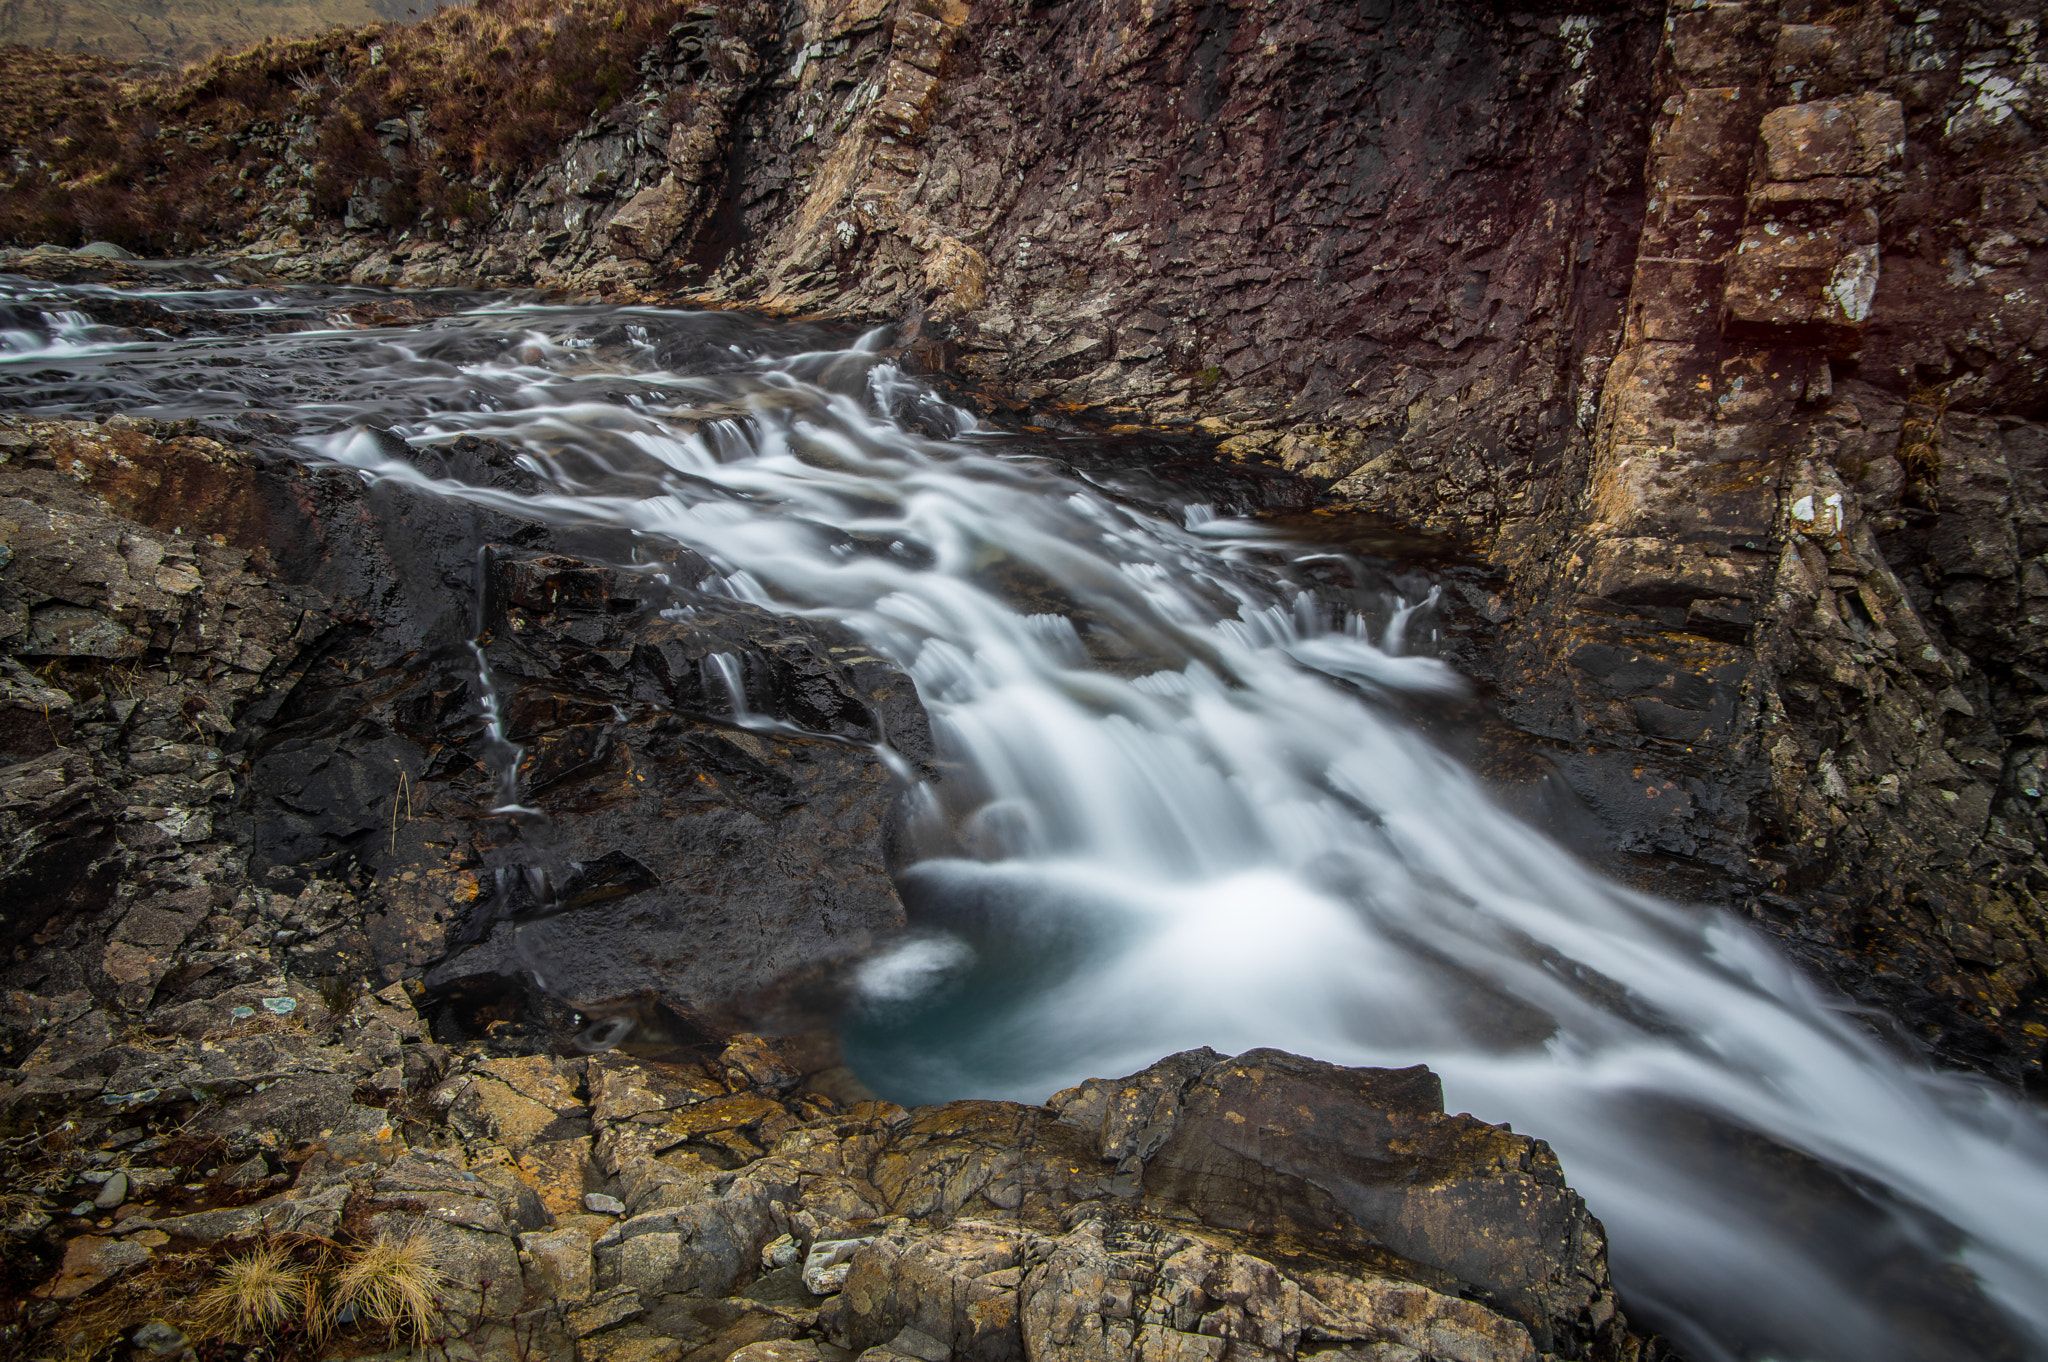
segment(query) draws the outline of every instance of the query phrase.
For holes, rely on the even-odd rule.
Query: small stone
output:
[[[270,1175],[269,1165],[262,1155],[255,1155],[246,1161],[230,1169],[224,1180],[229,1186],[247,1186],[265,1181]]]
[[[793,1266],[802,1256],[801,1247],[791,1234],[783,1234],[763,1247],[759,1258],[765,1271]]]
[[[85,1201],[77,1204],[72,1208],[70,1213],[76,1217],[89,1217],[96,1208],[93,1201]]]
[[[181,1331],[164,1321],[153,1321],[138,1328],[131,1337],[132,1344],[154,1356],[174,1356],[191,1350],[191,1340]]]
[[[116,1274],[147,1262],[151,1256],[150,1250],[130,1240],[116,1240],[90,1235],[83,1235],[71,1240],[66,1246],[64,1259],[58,1276],[35,1292],[38,1296],[58,1300],[70,1300],[84,1294]]]
[[[23,1238],[36,1233],[50,1225],[54,1218],[46,1212],[33,1208],[23,1210],[12,1219],[4,1223],[7,1233]]]
[[[814,1243],[804,1261],[803,1280],[805,1288],[814,1296],[832,1295],[842,1289],[851,1270],[852,1259],[859,1249],[873,1242],[873,1236],[855,1239],[823,1240]]]
[[[107,1180],[93,1202],[94,1207],[103,1210],[108,1210],[118,1207],[126,1200],[129,1190],[129,1179],[124,1172],[116,1171]]]
[[[627,1209],[624,1203],[616,1197],[600,1193],[587,1193],[583,1199],[586,1209],[592,1212],[609,1215],[624,1215]]]

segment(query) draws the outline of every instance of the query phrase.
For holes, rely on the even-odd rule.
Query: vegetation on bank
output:
[[[275,40],[212,59],[173,78],[136,77],[112,62],[18,47],[0,48],[0,120],[12,152],[0,177],[0,241],[20,245],[105,240],[145,254],[174,253],[241,234],[264,204],[283,202],[294,220],[344,217],[353,205],[393,226],[478,223],[490,212],[490,193],[535,168],[568,136],[638,85],[638,58],[688,16],[716,20],[721,9],[674,0],[480,0],[413,25],[342,30],[299,42]]]
[[[312,1234],[286,1233],[237,1244],[222,1243],[162,1256],[71,1310],[42,1335],[46,1358],[83,1359],[106,1356],[125,1337],[151,1352],[171,1356],[196,1343],[207,1357],[221,1354],[226,1344],[257,1345],[263,1355],[285,1359],[315,1358],[339,1345],[348,1350],[445,1340],[448,1327],[440,1297],[449,1284],[427,1236],[416,1229],[342,1242]]]

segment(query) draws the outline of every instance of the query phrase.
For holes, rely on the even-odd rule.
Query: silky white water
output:
[[[1431,1065],[1451,1106],[1547,1139],[1608,1232],[1626,1306],[1670,1332],[1695,1359],[2048,1357],[2048,1121],[2010,1092],[1902,1057],[1738,921],[1617,888],[1503,809],[1472,774],[1401,718],[1388,696],[1455,692],[1460,678],[1427,653],[1429,602],[1421,592],[1334,607],[1290,568],[1308,553],[1199,504],[1156,515],[932,397],[866,342],[804,351],[770,325],[655,311],[485,303],[434,322],[373,332],[325,327],[319,297],[298,301],[307,330],[289,335],[111,339],[71,319],[36,330],[27,313],[65,314],[61,290],[16,283],[0,369],[0,401],[48,410],[233,418],[254,408],[283,421],[302,456],[356,469],[366,478],[561,524],[619,528],[649,547],[685,544],[716,566],[695,588],[847,624],[913,675],[954,775],[921,792],[931,854],[902,877],[913,933],[860,968],[849,1050],[876,1088],[913,1101],[982,1094],[1034,1101],[1085,1076],[1127,1074],[1177,1049],[1274,1047],[1351,1065]],[[513,445],[545,489],[532,493],[449,482],[411,453],[465,434]],[[190,294],[166,305],[219,306],[222,294]]]

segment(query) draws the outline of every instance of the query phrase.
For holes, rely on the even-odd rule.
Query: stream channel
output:
[[[1373,572],[1214,507],[1123,496],[1071,441],[992,430],[901,372],[874,336],[720,315],[446,295],[386,326],[337,325],[340,310],[391,298],[358,290],[114,290],[0,279],[0,406],[25,414],[193,419],[223,439],[557,525],[616,528],[621,543],[684,544],[715,566],[695,589],[848,626],[915,679],[952,778],[912,792],[948,841],[899,877],[912,930],[860,966],[845,1031],[850,1062],[877,1091],[907,1103],[980,1095],[1034,1102],[1084,1077],[1129,1074],[1178,1049],[1275,1047],[1347,1065],[1430,1065],[1458,1109],[1548,1140],[1610,1236],[1613,1269],[1631,1317],[1667,1333],[1693,1360],[2048,1357],[2048,1120],[2009,1091],[1905,1056],[1736,919],[1620,888],[1517,817],[1405,712],[1467,686],[1433,651],[1428,585],[1417,571]],[[405,454],[466,435],[513,447],[547,490],[529,496],[437,478]],[[80,307],[118,296],[183,314],[190,328],[176,337],[97,325]]]

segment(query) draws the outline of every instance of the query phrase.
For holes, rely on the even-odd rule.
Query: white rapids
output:
[[[875,1087],[914,1100],[985,1094],[1034,1101],[1085,1076],[1126,1074],[1178,1049],[1276,1047],[1350,1065],[1430,1065],[1457,1109],[1545,1138],[1609,1232],[1625,1305],[1665,1329],[1693,1359],[2048,1357],[2048,1121],[2013,1093],[1906,1057],[1740,922],[1619,888],[1505,810],[1470,772],[1402,718],[1388,696],[1453,692],[1463,683],[1427,650],[1425,599],[1336,612],[1280,567],[1294,551],[1262,527],[1191,506],[1158,516],[944,404],[865,341],[798,352],[776,327],[640,309],[549,308],[496,301],[410,328],[191,341],[83,343],[78,326],[0,358],[0,400],[62,411],[113,395],[137,415],[205,416],[266,404],[297,422],[301,454],[426,494],[688,546],[717,566],[698,588],[849,625],[914,677],[954,775],[922,792],[934,852],[903,877],[914,933],[856,973],[866,999],[848,1023],[852,1051]],[[437,479],[372,425],[419,448],[471,434],[509,443],[550,489],[534,496]],[[177,369],[223,348],[270,380],[239,385]],[[1988,1333],[1970,1333],[1913,1303],[1970,1294]]]

